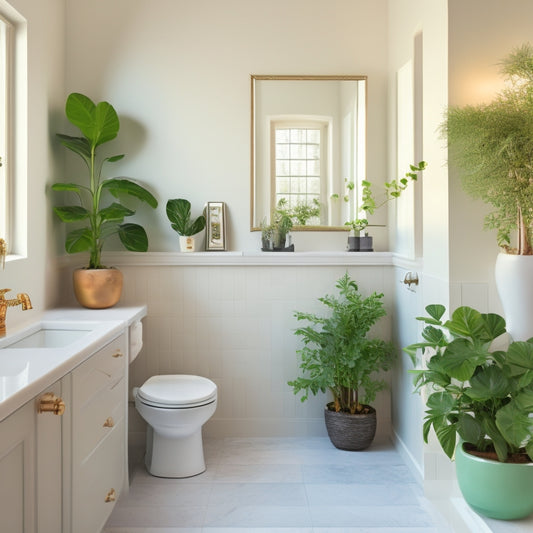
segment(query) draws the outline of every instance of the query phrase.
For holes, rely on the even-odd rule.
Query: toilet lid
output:
[[[212,402],[216,398],[217,392],[217,386],[210,380],[201,376],[189,375],[160,375],[149,378],[138,390],[137,394],[143,402],[152,405],[162,407],[191,407],[203,405]]]

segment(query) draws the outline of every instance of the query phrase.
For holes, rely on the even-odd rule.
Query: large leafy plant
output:
[[[442,136],[447,138],[450,162],[459,169],[463,187],[467,193],[491,205],[495,209],[485,219],[485,228],[497,229],[497,240],[504,252],[525,255],[533,254],[532,230],[533,220],[533,46],[526,44],[511,52],[501,63],[501,71],[507,83],[506,88],[500,92],[492,102],[487,104],[449,107],[441,128]],[[511,236],[516,233],[516,246],[511,246]]]
[[[54,183],[52,190],[74,193],[77,197],[79,204],[55,207],[54,211],[63,222],[81,225],[67,234],[65,247],[68,254],[88,251],[90,255],[88,268],[93,269],[105,268],[101,263],[101,252],[106,239],[116,234],[126,249],[131,251],[144,252],[148,250],[148,237],[143,227],[134,223],[124,223],[124,219],[135,214],[135,210],[123,203],[124,198],[131,197],[146,203],[152,208],[156,208],[158,203],[155,197],[146,189],[134,181],[124,178],[102,179],[102,168],[105,163],[113,163],[122,159],[125,155],[98,158],[98,150],[100,146],[116,138],[120,125],[118,116],[114,108],[108,102],[93,103],[91,99],[79,93],[72,93],[67,98],[65,112],[68,120],[81,131],[82,137],[58,134],[61,144],[79,156],[86,165],[88,172],[86,184],[72,183]],[[104,205],[104,196],[109,196],[114,200]]]
[[[445,453],[452,459],[458,436],[481,452],[495,451],[499,460],[503,462],[512,454],[525,451],[533,461],[533,419],[529,416],[533,409],[533,339],[523,342],[509,342],[507,349],[494,349],[494,341],[506,332],[505,320],[497,314],[483,314],[469,307],[461,307],[455,310],[450,320],[441,320],[446,311],[443,305],[431,305],[425,308],[429,316],[417,318],[427,324],[422,333],[423,341],[404,348],[416,367],[418,349],[428,354],[429,358],[424,369],[414,370],[415,376],[414,382],[417,390],[427,387],[429,391],[423,436],[426,443],[432,426]]]
[[[379,372],[389,370],[392,364],[394,353],[392,345],[384,340],[367,337],[371,327],[386,314],[382,300],[383,294],[373,293],[365,298],[359,293],[357,284],[346,274],[335,283],[339,293],[337,297],[328,295],[318,299],[330,310],[325,316],[303,312],[295,312],[295,317],[299,320],[306,321],[310,324],[296,329],[295,334],[301,338],[304,345],[297,353],[300,357],[300,367],[303,375],[288,383],[296,393],[304,391],[301,400],[305,401],[310,393],[315,395],[320,391],[325,393],[328,389],[333,395],[332,410],[353,413],[365,412],[370,404],[375,400],[376,394],[386,386],[386,381],[379,376]]]

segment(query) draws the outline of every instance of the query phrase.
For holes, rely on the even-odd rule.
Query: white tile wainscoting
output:
[[[324,307],[316,298],[336,291],[335,283],[347,270],[365,295],[374,291],[383,292],[387,310],[391,309],[391,253],[343,254],[254,254],[250,256],[234,253],[207,253],[200,254],[148,254],[122,255],[118,253],[104,257],[107,264],[117,265],[124,272],[124,288],[121,305],[131,305],[134,301],[147,304],[148,314],[144,321],[144,348],[130,368],[130,387],[141,385],[148,377],[158,374],[185,373],[203,375],[218,385],[218,406],[215,414],[205,427],[204,435],[218,437],[325,436],[323,416],[325,397],[319,396],[303,404],[286,383],[297,375],[296,351],[299,341],[293,333],[298,324],[293,315],[295,310],[321,311]],[[378,437],[390,435],[390,392],[383,391],[375,404],[378,410]],[[130,437],[139,444],[144,438],[144,424],[131,408]],[[390,340],[390,314],[379,322],[375,332]],[[71,287],[66,283],[64,303],[71,303]]]

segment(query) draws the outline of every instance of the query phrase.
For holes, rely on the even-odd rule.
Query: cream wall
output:
[[[260,233],[249,231],[250,177],[250,74],[368,74],[368,174],[378,181],[383,180],[387,169],[384,148],[386,141],[387,41],[386,0],[367,1],[361,0],[270,0],[114,0],[68,0],[67,5],[67,91],[82,91],[97,99],[106,99],[115,105],[123,121],[117,149],[127,151],[127,157],[117,170],[148,183],[162,203],[156,212],[139,215],[149,227],[150,249],[154,251],[178,251],[178,241],[166,218],[164,206],[168,198],[187,197],[198,213],[206,201],[226,201],[229,215],[229,244],[232,250],[259,251]],[[346,232],[310,233],[294,234],[296,250],[345,250]],[[386,248],[386,233],[382,229],[377,246]]]
[[[25,21],[27,29],[27,96],[22,95],[27,104],[27,116],[22,122],[28,128],[24,140],[27,144],[27,153],[22,155],[19,162],[22,168],[27,167],[18,184],[21,194],[15,212],[16,222],[14,230],[17,235],[14,252],[23,256],[16,258],[9,258],[4,271],[0,271],[1,287],[11,288],[13,297],[19,292],[26,292],[30,295],[34,310],[22,312],[19,307],[9,309],[7,315],[7,330],[17,324],[31,320],[41,311],[53,305],[57,299],[57,275],[56,260],[58,247],[54,232],[50,205],[47,200],[47,185],[58,175],[61,159],[56,154],[51,132],[56,131],[58,119],[54,111],[62,105],[64,91],[65,71],[64,53],[65,0],[48,0],[44,3],[31,0],[10,0],[9,6],[4,0],[0,0],[0,10],[9,10],[11,5]]]

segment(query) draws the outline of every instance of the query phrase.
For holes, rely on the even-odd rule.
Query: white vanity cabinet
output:
[[[71,509],[72,531],[79,533],[97,533],[102,529],[126,483],[126,428],[127,340],[124,332],[71,372],[71,400],[72,404],[71,427]]]

